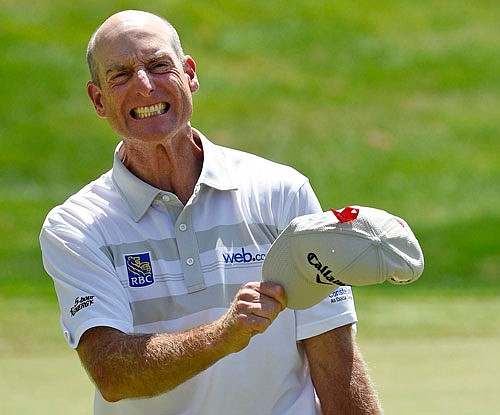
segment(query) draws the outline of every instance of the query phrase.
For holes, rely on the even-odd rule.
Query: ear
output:
[[[188,78],[190,89],[192,93],[196,92],[199,88],[199,83],[196,72],[196,64],[192,57],[186,54],[185,58],[184,67],[184,71]]]
[[[98,116],[102,118],[106,118],[105,110],[102,98],[102,93],[100,88],[92,81],[88,81],[87,86],[87,91],[88,95],[94,106],[96,112]]]

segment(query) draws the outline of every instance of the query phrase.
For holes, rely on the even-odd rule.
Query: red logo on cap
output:
[[[359,209],[348,206],[341,211],[339,211],[332,209],[330,209],[340,222],[341,223],[351,222],[352,221],[356,219],[359,213]]]

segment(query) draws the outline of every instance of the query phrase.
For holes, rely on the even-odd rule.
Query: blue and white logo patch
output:
[[[154,283],[154,278],[149,251],[148,253],[125,255],[125,259],[130,287],[143,287],[148,286]]]
[[[330,301],[332,304],[342,302],[342,301],[353,300],[352,290],[350,286],[343,286],[341,287],[340,287],[331,294],[329,295]]]

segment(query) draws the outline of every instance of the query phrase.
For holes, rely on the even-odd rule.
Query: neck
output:
[[[132,142],[125,139],[119,156],[127,169],[142,180],[159,189],[174,193],[185,205],[191,196],[200,175],[203,163],[203,151],[200,138],[192,131],[188,134],[165,142],[157,143]]]

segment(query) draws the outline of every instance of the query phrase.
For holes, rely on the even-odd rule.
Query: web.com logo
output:
[[[262,253],[252,254],[251,252],[247,252],[243,247],[240,252],[231,252],[227,251],[226,253],[222,253],[222,256],[226,264],[234,264],[256,262],[260,262],[264,261],[266,254]]]

